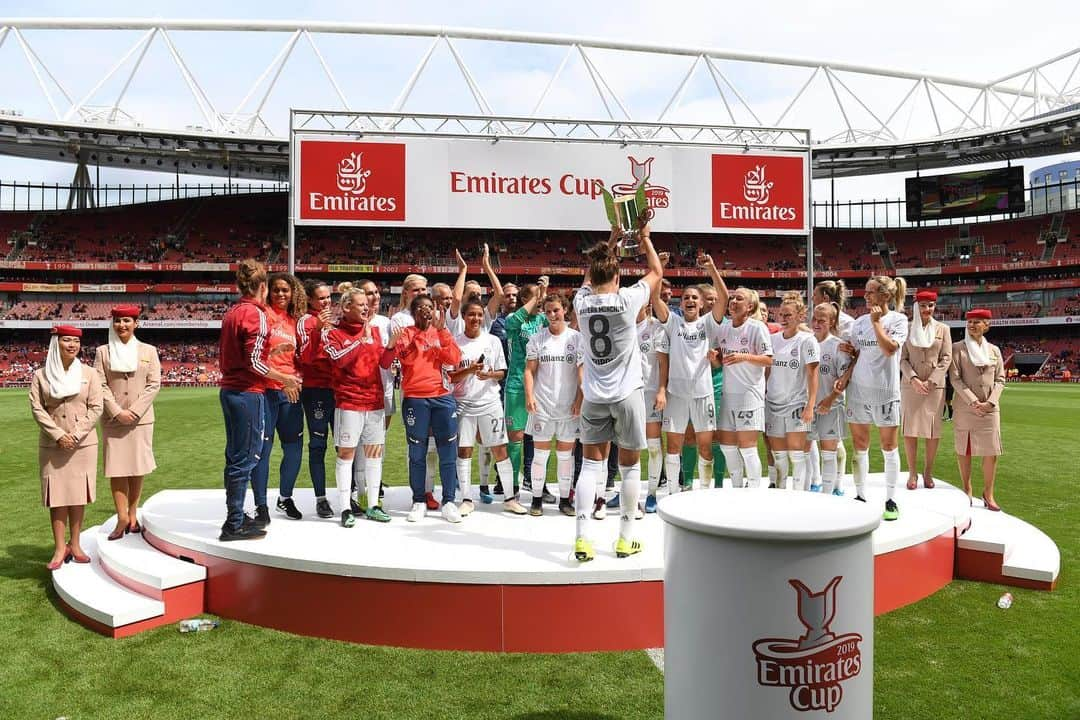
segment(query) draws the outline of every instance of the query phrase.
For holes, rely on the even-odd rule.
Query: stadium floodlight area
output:
[[[281,179],[282,155],[270,149],[266,161],[230,165],[220,157],[244,153],[244,146],[285,139],[281,121],[289,107],[311,107],[315,85],[329,85],[338,110],[356,111],[353,87],[365,87],[363,103],[388,113],[447,108],[425,91],[452,73],[479,116],[600,117],[620,123],[719,122],[760,131],[787,125],[811,128],[816,139],[814,177],[842,176],[939,167],[1060,153],[1072,143],[1080,117],[1080,47],[988,81],[817,59],[564,35],[463,28],[306,21],[25,18],[0,18],[0,59],[11,72],[29,73],[35,81],[11,97],[0,87],[0,154],[79,161],[79,151],[114,150],[96,163],[131,166],[126,150],[139,153],[145,133],[161,142],[155,153],[206,151],[195,155],[171,155],[162,167],[150,162],[146,168]],[[281,45],[249,87],[216,92],[190,45],[212,32],[231,50],[257,56],[268,34],[281,37]],[[115,59],[94,83],[77,90],[70,65],[48,61],[50,34],[88,31],[102,53]],[[497,107],[497,78],[479,58],[497,54],[504,66],[537,68],[548,58],[552,69],[536,95],[513,93],[520,107]],[[355,57],[397,51],[417,62],[402,84],[371,92],[370,83],[357,82]],[[148,73],[154,90],[170,93],[170,116],[147,123],[139,118],[141,76]],[[650,83],[658,88],[650,100],[634,97],[634,73],[626,69],[648,68]],[[284,77],[306,54],[313,82],[285,87]],[[145,61],[152,48],[165,54],[182,84],[179,92],[163,77],[169,67]],[[127,140],[99,147],[86,130],[125,134]],[[76,151],[43,153],[35,147],[54,135]],[[347,63],[333,51],[341,37],[351,42]],[[772,89],[768,96],[754,91],[763,85]]]
[[[335,225],[469,229],[604,231],[608,227],[603,196],[640,196],[650,214],[653,231],[793,235],[806,237],[808,293],[813,287],[813,234],[810,218],[812,147],[810,130],[659,123],[338,111],[296,109],[290,115],[290,178],[288,268],[295,269],[296,225]]]

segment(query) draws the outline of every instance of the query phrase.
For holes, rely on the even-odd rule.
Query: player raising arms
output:
[[[711,485],[713,477],[712,441],[716,426],[716,412],[712,381],[712,369],[709,361],[710,339],[715,335],[723,321],[723,310],[727,305],[727,289],[715,270],[711,257],[704,255],[698,263],[717,276],[719,297],[712,314],[701,315],[703,293],[700,285],[685,288],[682,298],[682,316],[672,312],[654,295],[653,309],[657,320],[664,324],[668,339],[667,363],[661,364],[659,384],[667,399],[664,423],[668,443],[666,461],[668,479],[678,477],[681,460],[681,451],[688,425],[692,424],[698,452],[697,472],[704,488]],[[691,487],[695,467],[682,468],[687,487]]]
[[[843,441],[844,395],[837,388],[845,385],[850,377],[852,356],[839,348],[844,344],[839,336],[838,319],[840,311],[837,304],[830,302],[817,304],[812,314],[812,328],[819,347],[821,360],[818,366],[818,385],[815,403],[815,416],[810,434],[811,439],[819,443],[822,461],[822,492],[840,496],[844,494],[839,486],[838,459],[837,451]]]
[[[645,513],[656,513],[656,497],[663,468],[663,453],[661,441],[662,427],[667,400],[666,395],[659,392],[661,365],[667,366],[668,338],[664,325],[652,313],[651,303],[647,303],[640,311],[637,320],[637,336],[642,357],[642,366],[646,412],[646,440],[648,451],[647,480],[648,484],[645,505]],[[654,291],[651,296],[653,303],[660,302],[660,292]]]
[[[334,427],[337,456],[335,475],[341,511],[341,525],[348,528],[355,524],[355,510],[349,501],[357,444],[362,445],[364,470],[367,487],[367,518],[379,522],[387,522],[391,519],[378,505],[378,492],[381,478],[385,433],[383,387],[379,363],[384,350],[384,343],[379,330],[369,322],[370,307],[364,290],[344,281],[339,286],[342,317],[338,325],[322,329],[322,341],[332,366],[332,385],[336,405]]]
[[[465,324],[462,308],[463,304],[471,300],[482,301],[482,288],[479,282],[468,279],[468,264],[461,254],[460,250],[455,250],[459,273],[453,288],[447,327],[456,336],[464,332]],[[504,295],[499,279],[490,262],[489,246],[485,243],[482,251],[481,266],[492,288],[492,295],[486,304],[482,306],[484,310],[482,328],[486,332],[490,331],[503,303]]]
[[[728,304],[730,321],[719,326],[713,341],[721,355],[724,368],[724,378],[717,434],[735,488],[743,487],[743,481],[760,483],[762,467],[757,447],[758,437],[765,429],[765,369],[772,364],[772,346],[767,325],[756,317],[759,311],[760,300],[756,291],[741,287],[731,292]],[[718,303],[714,314],[723,307]]]
[[[569,303],[561,294],[547,294],[543,301],[543,312],[549,324],[531,337],[527,343],[524,382],[526,408],[529,413],[526,430],[533,438],[535,448],[531,471],[533,497],[529,513],[534,516],[542,516],[543,490],[551,447],[551,437],[555,438],[557,459],[556,470],[560,497],[559,510],[567,515],[574,515],[574,510],[570,498],[573,475],[573,449],[579,433],[579,417],[582,400],[581,382],[583,355],[583,340],[580,333],[567,325],[565,315]]]
[[[499,394],[499,381],[505,376],[506,364],[500,340],[484,330],[485,308],[478,299],[470,299],[460,308],[465,330],[454,338],[461,352],[458,368],[450,373],[450,381],[455,383],[454,396],[457,401],[459,430],[457,470],[461,496],[459,508],[463,517],[474,511],[473,501],[469,498],[473,449],[478,433],[482,447],[489,448],[496,461],[496,469],[505,487],[512,487],[512,471],[507,452],[507,439],[504,414]],[[507,494],[503,509],[516,515],[525,514],[525,510],[513,495]]]
[[[766,435],[772,439],[773,454],[778,476],[778,487],[783,487],[786,479],[789,457],[795,490],[803,489],[805,477],[805,451],[807,436],[814,417],[814,404],[818,391],[819,347],[814,335],[799,328],[805,319],[806,307],[801,294],[795,291],[785,293],[778,315],[782,328],[770,338],[773,351],[773,362],[767,373],[766,404]]]
[[[608,241],[598,244],[584,254],[590,260],[585,283],[574,298],[574,306],[585,342],[585,360],[583,368],[581,427],[584,460],[575,496],[576,526],[575,558],[579,561],[589,561],[596,556],[588,532],[591,511],[598,486],[602,488],[606,482],[606,461],[611,443],[615,442],[620,450],[618,460],[622,483],[620,498],[620,531],[615,550],[618,557],[625,557],[642,551],[641,543],[633,539],[633,527],[640,491],[640,452],[647,447],[645,435],[646,411],[643,390],[642,366],[636,332],[636,319],[643,305],[648,302],[663,274],[662,264],[651,242],[647,224],[640,231],[640,245],[644,253],[648,271],[643,278],[627,288],[620,288],[619,259],[615,243],[619,231],[614,227]]]
[[[874,276],[866,283],[864,296],[869,312],[855,319],[847,340],[857,353],[848,391],[846,412],[855,451],[854,475],[858,500],[865,501],[864,488],[869,469],[870,426],[877,425],[885,468],[886,500],[883,519],[889,521],[899,518],[899,510],[894,498],[900,467],[898,444],[898,427],[900,423],[900,370],[901,348],[907,338],[908,321],[903,312],[906,282],[902,277]]]

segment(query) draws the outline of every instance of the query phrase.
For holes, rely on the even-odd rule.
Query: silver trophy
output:
[[[620,229],[616,244],[620,257],[627,258],[639,257],[642,253],[640,246],[640,237],[641,231],[654,214],[648,206],[645,190],[647,178],[643,178],[639,183],[634,194],[613,196],[606,188],[601,189],[610,226]]]

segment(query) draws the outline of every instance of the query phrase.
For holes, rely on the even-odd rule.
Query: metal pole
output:
[[[807,296],[808,304],[812,303],[814,284],[814,257],[813,226],[812,217],[808,223],[807,246]],[[807,208],[812,207],[812,155],[811,132],[807,129],[807,168],[806,175],[807,197]]]
[[[295,275],[295,224],[294,203],[296,190],[295,186],[298,175],[297,160],[297,146],[294,128],[294,116],[293,111],[290,107],[289,134],[289,149],[290,155],[289,178],[288,241],[288,273]]]

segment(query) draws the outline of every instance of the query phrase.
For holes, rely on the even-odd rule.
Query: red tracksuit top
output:
[[[253,298],[243,297],[223,315],[219,346],[219,364],[222,375],[218,385],[223,389],[246,392],[263,392],[266,387],[265,377],[269,370],[268,359],[269,346],[268,341],[269,328],[265,307]]]
[[[267,343],[271,352],[278,347],[284,345],[292,348],[268,356],[268,363],[271,368],[287,375],[297,375],[296,349],[298,345],[296,334],[296,321],[287,312],[283,312],[274,307],[267,307],[266,312],[270,330]],[[267,389],[280,390],[284,388],[283,383],[266,378],[265,382]]]
[[[332,370],[329,357],[321,340],[321,333],[318,316],[309,312],[303,316],[297,324],[296,330],[299,343],[297,354],[299,363],[304,379],[304,386],[308,388],[332,388]]]
[[[455,369],[461,358],[461,351],[446,328],[437,330],[431,325],[424,332],[412,326],[404,328],[394,348],[386,348],[382,355],[381,366],[388,369],[395,358],[400,359],[402,370],[402,393],[404,397],[417,398],[430,398],[443,396],[451,392],[452,386],[446,373],[447,369]]]
[[[321,339],[332,369],[331,387],[334,393],[336,407],[343,410],[360,411],[382,410],[384,406],[384,388],[379,364],[384,348],[378,328],[370,327],[371,338],[365,338],[368,326],[364,324],[353,324],[343,320],[335,327],[322,330]]]

